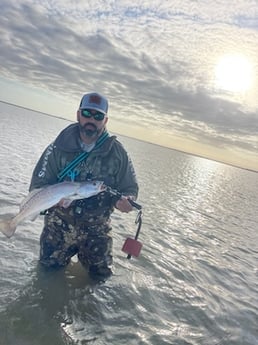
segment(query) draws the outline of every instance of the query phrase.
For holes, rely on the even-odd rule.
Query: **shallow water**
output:
[[[119,137],[133,159],[141,189],[138,201],[144,206],[143,224],[139,238],[143,244],[140,257],[128,260],[121,249],[126,238],[135,234],[136,228],[134,222],[137,212],[125,215],[116,211],[112,216],[114,244],[114,276],[103,285],[93,286],[89,281],[87,275],[75,258],[70,266],[62,272],[41,272],[37,264],[42,218],[20,225],[12,239],[7,239],[0,233],[1,268],[0,285],[0,345],[87,344],[155,344],[258,345],[258,235],[257,231],[258,217],[258,174],[123,137]],[[1,183],[0,200],[0,215],[1,219],[16,213],[20,202],[27,192],[33,167],[45,146],[67,125],[67,121],[5,104],[0,102],[1,159],[0,174]]]

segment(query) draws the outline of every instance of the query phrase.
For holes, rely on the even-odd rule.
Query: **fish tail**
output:
[[[10,220],[8,221],[0,221],[0,230],[6,237],[11,238],[14,233],[16,229],[16,224]]]

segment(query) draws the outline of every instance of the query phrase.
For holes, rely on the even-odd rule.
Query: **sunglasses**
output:
[[[94,114],[92,114],[91,110],[87,109],[82,109],[81,111],[81,115],[86,118],[90,118],[92,117],[97,121],[101,121],[105,118],[105,114],[101,112],[97,112]]]

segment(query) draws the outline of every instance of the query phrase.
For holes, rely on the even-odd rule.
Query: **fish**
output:
[[[0,231],[8,238],[12,237],[18,225],[28,219],[29,220],[34,221],[40,213],[58,204],[60,206],[66,208],[75,200],[87,198],[98,194],[106,189],[105,184],[101,181],[74,182],[65,181],[63,182],[32,190],[23,200],[20,205],[20,210],[18,214],[9,220],[0,220]]]

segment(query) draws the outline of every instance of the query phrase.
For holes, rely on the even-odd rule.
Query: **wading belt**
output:
[[[69,176],[70,177],[73,182],[75,178],[78,174],[78,171],[75,169],[77,165],[89,156],[90,152],[83,152],[67,165],[58,175],[58,182],[60,182],[67,176]],[[109,134],[106,130],[99,138],[97,141],[95,146],[94,149],[98,149],[106,140],[109,136]]]

